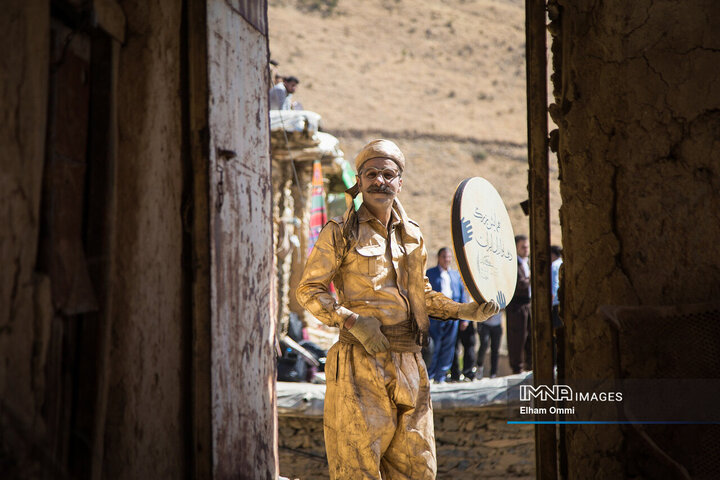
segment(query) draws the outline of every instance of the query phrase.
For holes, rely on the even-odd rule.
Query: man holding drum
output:
[[[418,224],[408,218],[397,197],[402,187],[406,160],[396,144],[387,140],[374,140],[364,147],[356,158],[357,184],[347,192],[352,196],[363,193],[363,202],[357,213],[350,202],[343,217],[330,220],[323,229],[310,255],[297,291],[298,301],[323,323],[340,328],[340,341],[329,350],[325,369],[327,382],[324,418],[325,439],[331,479],[371,478],[376,479],[434,479],[436,474],[435,446],[429,380],[420,349],[427,341],[429,323],[428,314],[441,319],[456,318],[481,322],[500,310],[496,302],[459,304],[432,290],[425,275],[427,253]],[[329,286],[333,281],[339,296],[337,300],[330,294]]]

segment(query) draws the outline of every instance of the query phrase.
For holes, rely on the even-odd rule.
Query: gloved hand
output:
[[[469,320],[477,322],[481,322],[486,320],[500,311],[500,307],[494,299],[489,302],[479,304],[476,302],[466,304],[462,304],[459,309],[458,314],[459,318],[466,320]]]
[[[389,347],[389,342],[380,329],[381,323],[377,318],[368,316],[358,316],[352,326],[348,329],[362,344],[367,352],[372,355],[382,352],[387,351]]]

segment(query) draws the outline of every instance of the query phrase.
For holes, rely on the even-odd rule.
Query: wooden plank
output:
[[[98,310],[97,301],[93,285],[89,276],[82,238],[89,108],[90,40],[87,35],[75,34],[66,26],[55,21],[53,31],[53,65],[51,71],[51,96],[48,135],[48,154],[44,177],[44,200],[46,228],[43,232],[43,251],[47,246],[45,260],[52,284],[53,305],[64,315],[74,315]]]
[[[94,25],[102,29],[109,35],[122,44],[125,39],[126,19],[123,11],[119,4],[114,0],[93,0],[92,5],[92,17]]]
[[[191,339],[192,345],[191,352],[191,426],[192,436],[191,461],[192,477],[199,480],[212,480],[212,462],[213,442],[212,438],[211,361],[210,250],[209,156],[208,133],[208,73],[206,0],[189,0],[183,12],[187,43],[183,45],[187,58],[182,75],[187,98],[183,100],[187,106],[183,127],[184,135],[188,140],[191,199],[191,205],[186,213],[192,240],[190,259],[192,275],[191,293],[192,299]]]
[[[102,289],[101,310],[98,320],[96,381],[97,391],[94,426],[91,438],[93,455],[90,461],[90,479],[100,479],[103,475],[105,430],[111,370],[110,358],[113,306],[111,291],[108,286],[112,278],[116,278],[114,273],[115,265],[114,245],[115,233],[115,210],[117,139],[117,84],[120,47],[120,43],[102,34],[102,38],[96,38],[94,48],[102,44],[100,51],[93,50],[93,62],[101,63],[100,71],[93,74],[93,79],[103,82],[98,92],[94,92],[91,101],[94,113],[105,116],[101,122],[103,129],[94,140],[90,156],[102,155],[101,161],[104,168],[96,182],[91,183],[91,188],[104,188],[103,194],[91,192],[90,198],[101,194],[103,211],[95,214],[104,221],[96,234],[100,241],[101,247],[97,253],[102,264]],[[91,117],[92,128],[96,128],[95,118]]]
[[[210,0],[207,5],[209,121],[210,242],[211,254],[211,357],[213,436],[213,476],[218,479],[235,478],[270,479],[277,477],[277,437],[275,391],[276,355],[274,347],[275,319],[272,290],[273,278],[271,167],[269,152],[269,115],[266,83],[268,46],[267,37],[253,28],[224,0]]]
[[[267,27],[267,0],[227,0],[227,3],[231,9],[237,13],[261,33],[262,35],[267,36],[268,32]]]
[[[531,277],[532,287],[533,363],[534,385],[553,385],[552,331],[551,320],[550,247],[548,143],[547,105],[547,80],[546,7],[545,0],[526,0],[526,38],[528,132],[530,214]],[[536,474],[538,479],[556,479],[557,473],[556,425],[535,425]],[[540,403],[535,406],[549,408],[551,404]]]

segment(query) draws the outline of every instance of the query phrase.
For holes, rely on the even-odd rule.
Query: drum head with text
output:
[[[490,182],[480,177],[473,177],[465,180],[459,185],[454,195],[451,214],[452,237],[456,261],[464,282],[472,298],[479,303],[495,299],[503,309],[514,295],[517,278],[517,256],[513,230],[507,210],[499,194]]]

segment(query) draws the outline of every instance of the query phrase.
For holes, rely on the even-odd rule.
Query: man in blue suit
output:
[[[437,383],[442,383],[453,362],[458,328],[458,319],[437,320],[431,317],[430,321],[429,334],[433,341],[434,348],[430,365],[428,369],[429,378]],[[448,298],[460,303],[465,303],[469,300],[460,275],[457,271],[450,269],[452,261],[452,255],[449,248],[443,247],[437,253],[437,266],[427,270],[426,274],[433,289],[444,294]]]

